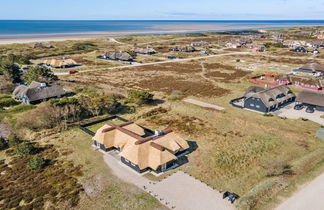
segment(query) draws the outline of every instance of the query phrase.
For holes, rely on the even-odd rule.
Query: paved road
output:
[[[222,199],[222,194],[214,190],[198,180],[180,171],[175,173],[159,182],[153,182],[140,175],[127,166],[120,162],[119,156],[114,152],[110,152],[103,155],[106,163],[112,170],[115,175],[124,181],[132,184],[149,193],[157,199],[164,205],[171,209],[180,210],[230,210],[234,209],[232,204],[228,201]]]
[[[324,210],[324,173],[318,177],[306,186],[303,189],[296,193],[290,198],[284,202],[278,207],[277,206],[276,210]]]
[[[78,73],[81,73],[95,71],[101,70],[120,69],[134,67],[142,66],[146,66],[160,64],[169,63],[173,63],[187,61],[204,59],[208,58],[219,57],[229,55],[242,55],[249,54],[249,52],[233,52],[231,53],[227,53],[212,55],[203,56],[197,57],[180,59],[176,59],[164,61],[147,63],[140,64],[142,63],[137,63],[134,65],[129,65],[121,66],[106,68],[100,68],[94,69],[96,68],[85,70],[83,70]],[[56,72],[55,74],[59,76],[66,75],[70,74],[67,72]]]

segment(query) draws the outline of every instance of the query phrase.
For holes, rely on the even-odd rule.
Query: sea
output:
[[[90,32],[129,32],[134,31],[139,32],[150,31],[154,33],[154,31],[160,31],[165,26],[181,26],[192,25],[199,26],[199,24],[204,25],[226,27],[230,27],[230,30],[236,30],[236,28],[247,27],[250,29],[265,29],[264,26],[270,26],[266,29],[279,28],[285,28],[291,26],[324,26],[324,20],[198,20],[139,20],[0,20],[0,38],[19,38],[28,37],[69,36],[95,35]],[[197,32],[203,32],[204,30],[197,30]],[[222,31],[220,30],[207,30],[210,31]],[[277,27],[270,27],[275,25]]]

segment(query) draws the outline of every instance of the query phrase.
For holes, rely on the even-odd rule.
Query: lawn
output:
[[[320,126],[309,121],[282,119],[275,116],[270,117],[260,114],[232,107],[228,102],[232,99],[242,96],[248,86],[253,85],[246,80],[253,75],[264,73],[270,73],[287,72],[304,62],[302,57],[295,65],[292,60],[276,58],[268,59],[265,54],[256,55],[228,56],[206,59],[197,61],[147,66],[116,70],[108,72],[101,71],[91,72],[92,77],[97,79],[96,87],[106,89],[143,89],[152,91],[166,101],[161,105],[167,112],[156,112],[152,115],[139,110],[134,118],[143,125],[155,129],[171,128],[182,135],[187,139],[197,143],[198,149],[189,155],[189,163],[180,168],[219,190],[228,190],[238,193],[242,198],[237,204],[239,208],[245,209],[252,208],[260,208],[302,175],[308,173],[318,163],[322,161],[324,156],[323,143],[313,137]],[[202,108],[176,100],[167,100],[169,96],[175,93],[194,98],[209,103],[225,107],[226,111],[218,112]],[[84,75],[78,75],[74,80],[74,85],[91,86],[91,81]]]
[[[80,177],[80,181],[85,190],[77,207],[79,209],[134,209],[138,210],[147,209],[163,209],[164,207],[155,199],[145,192],[132,185],[123,182],[113,175],[111,171],[104,161],[101,153],[93,149],[91,145],[92,144],[91,137],[83,132],[79,128],[75,128],[62,133],[42,139],[41,142],[55,144],[62,156],[62,159],[72,160],[75,164],[79,164],[83,166],[82,169],[84,175]]]

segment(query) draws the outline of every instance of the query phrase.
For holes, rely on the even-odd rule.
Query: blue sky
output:
[[[51,20],[59,20],[63,19],[76,20],[172,20],[219,20],[246,19],[250,20],[281,19],[324,19],[324,0],[112,0],[52,0],[48,1],[32,0],[1,0],[0,15],[0,19],[32,19],[38,20],[42,19]]]

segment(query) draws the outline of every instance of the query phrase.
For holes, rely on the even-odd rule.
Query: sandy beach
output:
[[[125,31],[103,32],[92,32],[70,33],[60,33],[38,34],[24,34],[4,35],[0,34],[0,45],[13,44],[20,44],[38,42],[62,41],[73,40],[86,40],[98,38],[109,37],[117,37],[135,35],[165,34],[170,33],[181,33],[204,32],[220,31],[237,30],[264,29],[297,27],[297,25],[268,25],[246,26],[223,26],[208,24],[198,24],[192,25],[182,24],[178,25],[170,25],[158,26],[154,27],[154,30],[144,31]]]

